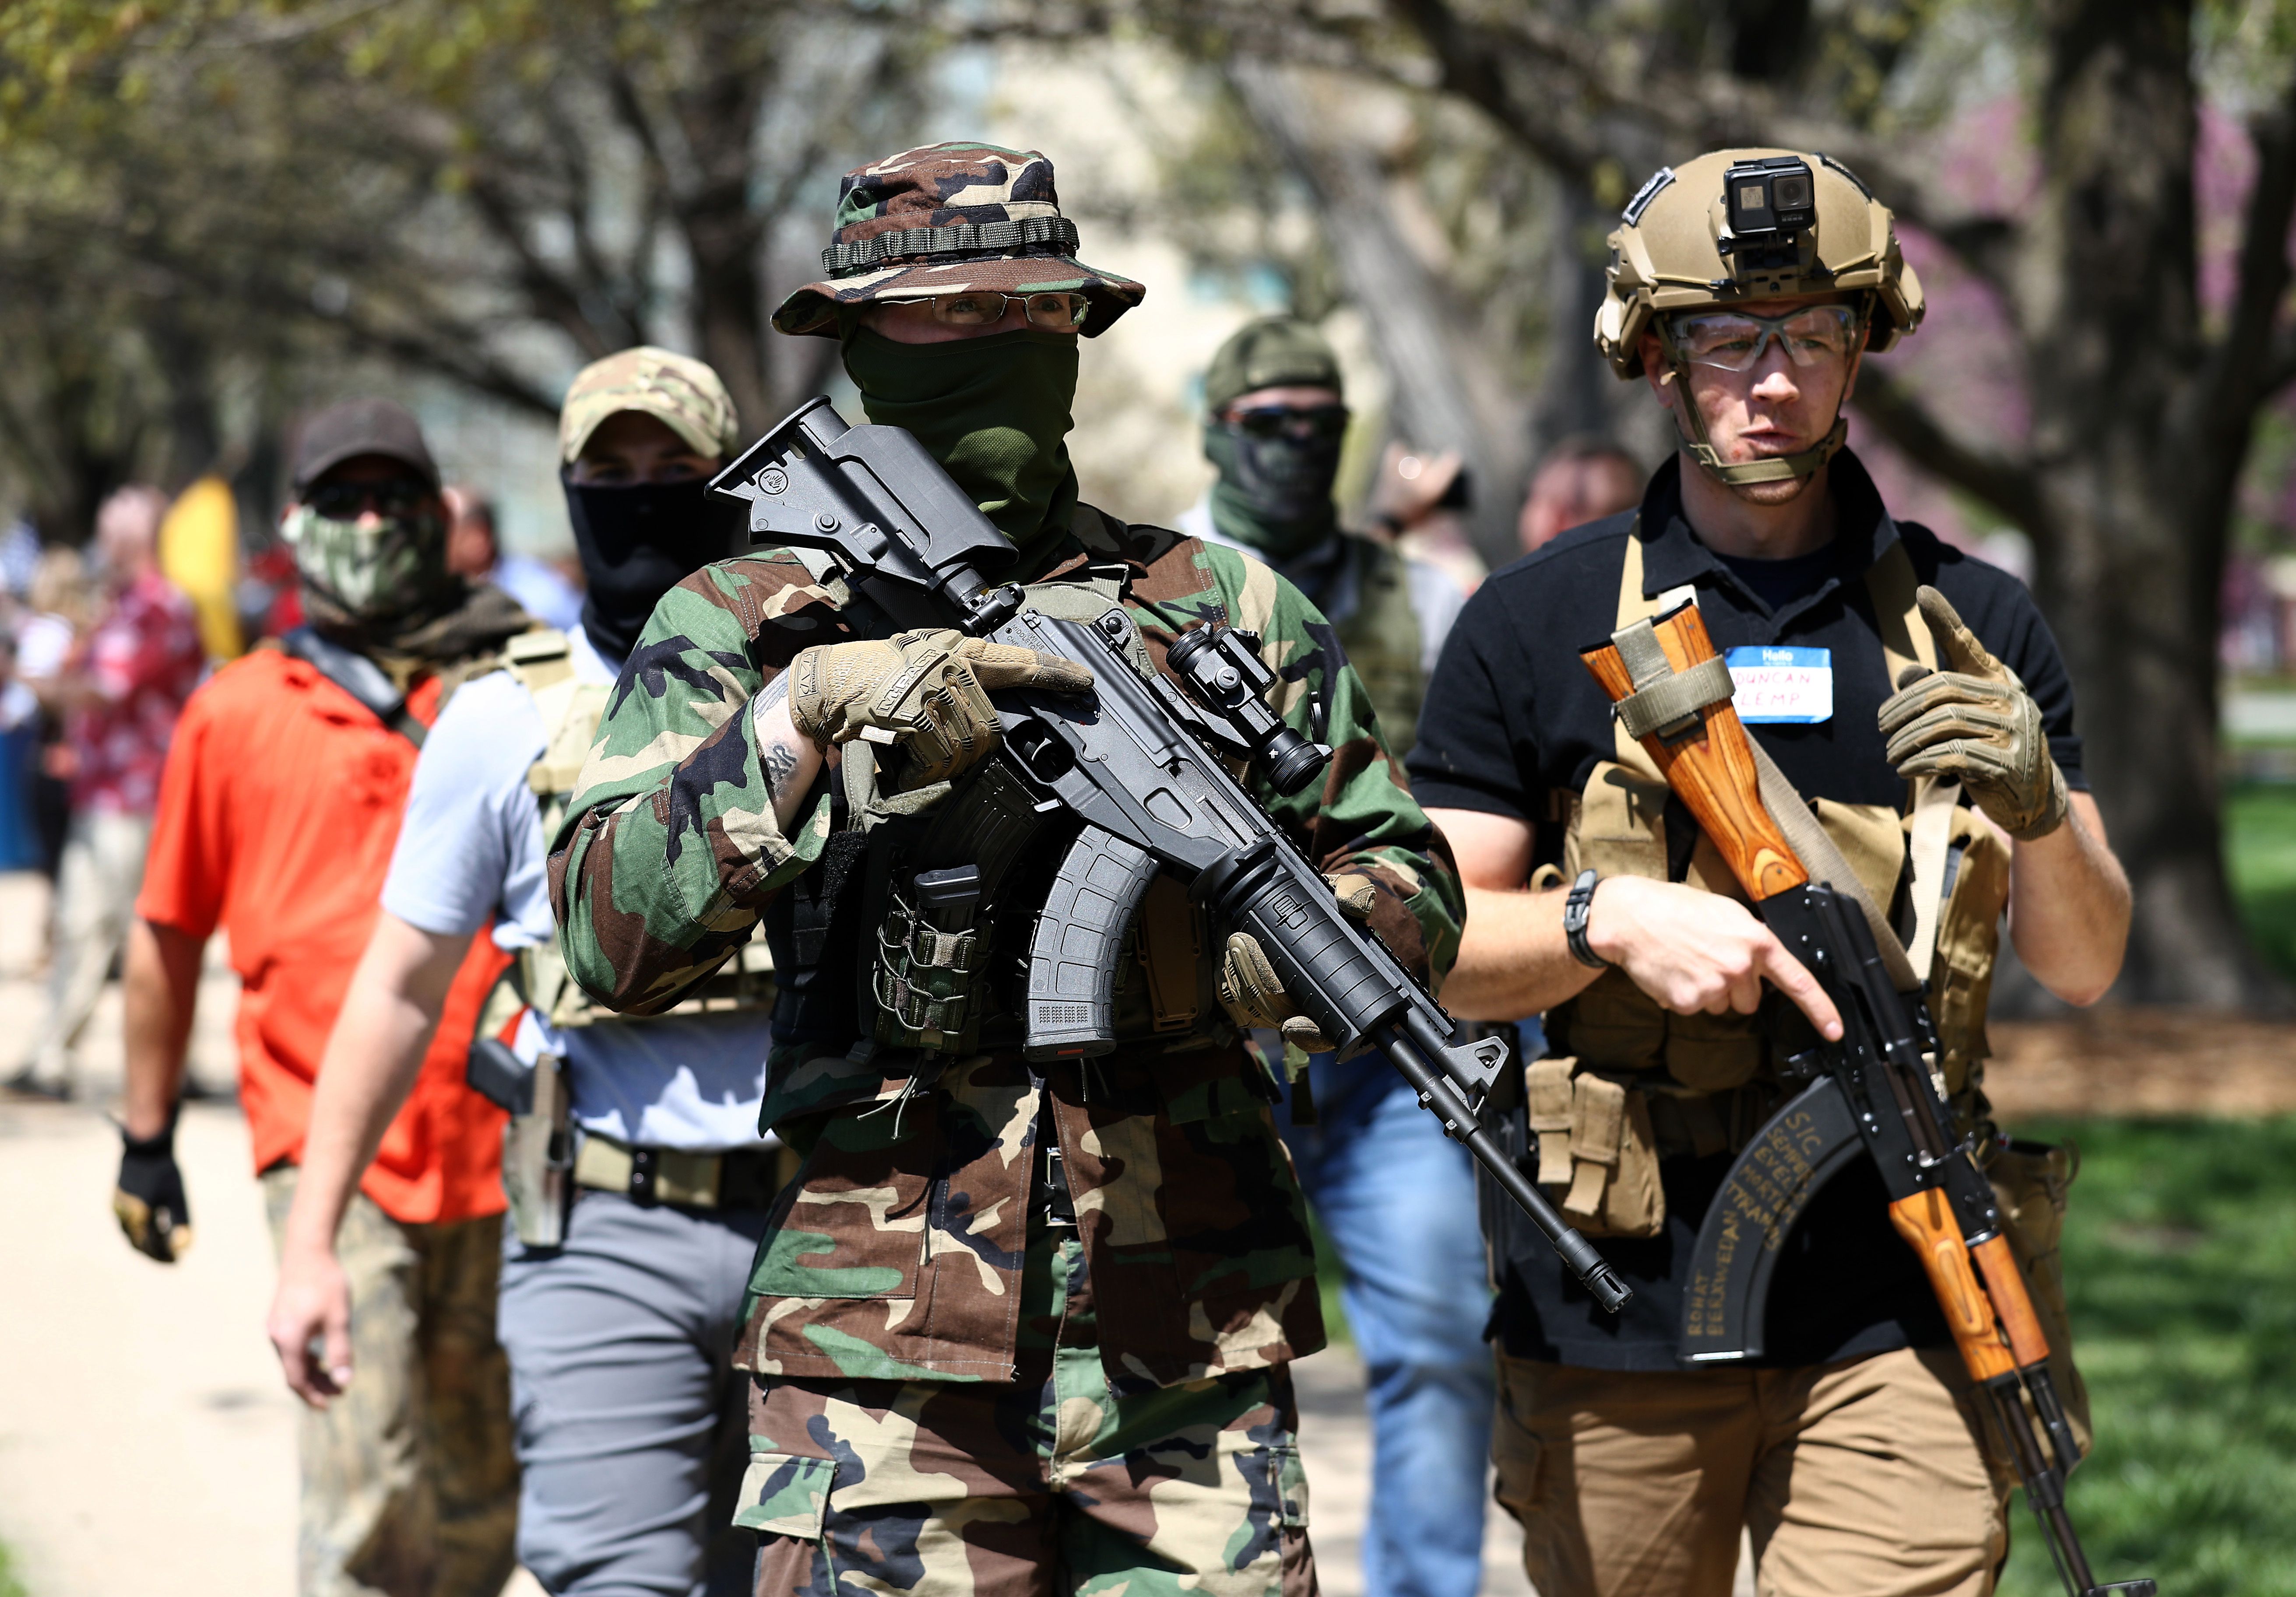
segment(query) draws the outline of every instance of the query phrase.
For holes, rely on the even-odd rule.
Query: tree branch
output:
[[[1923,467],[1993,507],[2041,544],[2052,531],[2029,461],[1964,443],[1948,434],[1920,400],[1900,382],[1868,362],[1860,367],[1853,404],[1881,434]]]
[[[2198,404],[2188,420],[2202,438],[2226,438],[2235,429],[2243,438],[2254,409],[2287,380],[2287,351],[2289,333],[2273,334],[2290,283],[2289,233],[2296,213],[2296,76],[2292,76],[2279,102],[2251,123],[2259,164],[2244,220],[2234,299],[2224,333],[2209,354],[2197,390]]]

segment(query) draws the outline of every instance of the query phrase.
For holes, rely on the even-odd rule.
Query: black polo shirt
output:
[[[1681,516],[1678,456],[1655,473],[1640,511],[1580,528],[1490,577],[1470,600],[1447,642],[1429,689],[1408,769],[1420,804],[1509,815],[1534,825],[1538,859],[1560,856],[1555,795],[1581,792],[1596,763],[1616,758],[1610,701],[1578,659],[1579,650],[1606,641],[1615,623],[1628,536],[1640,524],[1646,596],[1693,584],[1705,626],[1720,651],[1747,644],[1830,650],[1834,713],[1823,723],[1767,723],[1748,728],[1805,797],[1900,807],[1907,786],[1887,764],[1875,714],[1891,689],[1865,575],[1891,542],[1903,542],[1918,581],[1939,587],[1982,643],[2017,672],[2041,708],[2054,755],[2072,789],[2085,789],[2070,682],[2053,637],[2026,590],[2013,577],[1948,546],[1922,526],[1893,522],[1863,467],[1845,450],[1828,468],[1838,517],[1832,561],[1809,590],[1775,610],[1699,540]],[[1917,1262],[1890,1226],[1879,1179],[1863,1159],[1849,1166],[1807,1211],[1773,1277],[1767,1363],[1793,1366],[1950,1340]],[[1617,1318],[1595,1309],[1582,1290],[1527,1225],[1510,1229],[1493,1327],[1508,1353],[1603,1369],[1673,1369],[1685,1270],[1702,1218],[1730,1161],[1682,1158],[1661,1165],[1669,1213],[1661,1236],[1596,1244],[1636,1290],[1635,1301]]]

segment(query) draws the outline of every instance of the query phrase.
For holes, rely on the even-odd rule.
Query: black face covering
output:
[[[1238,427],[1215,420],[1205,423],[1205,454],[1220,473],[1211,493],[1214,519],[1222,532],[1275,559],[1288,559],[1333,536],[1338,525],[1332,495],[1342,446],[1339,438],[1256,437]]]
[[[581,619],[588,640],[600,654],[617,663],[627,657],[657,603],[672,586],[701,566],[731,555],[742,520],[741,505],[709,495],[704,480],[607,486],[564,484],[570,521],[588,588]]]

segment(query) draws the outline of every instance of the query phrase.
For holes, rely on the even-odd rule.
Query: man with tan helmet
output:
[[[503,1230],[499,1325],[510,1367],[521,1481],[517,1542],[521,1560],[552,1593],[726,1593],[747,1588],[751,1539],[730,1523],[746,1459],[746,1382],[731,1366],[750,1261],[780,1175],[778,1151],[757,1134],[775,987],[761,947],[734,960],[672,1011],[632,1022],[596,1009],[564,979],[545,880],[545,845],[641,630],[664,591],[727,551],[740,520],[705,491],[737,440],[735,410],[716,373],[697,359],[644,346],[594,362],[577,375],[562,411],[560,438],[567,506],[588,584],[579,626],[511,638],[498,669],[465,684],[424,741],[374,930],[328,1045],[268,1327],[291,1386],[316,1407],[328,1405],[350,1376],[349,1301],[336,1238],[351,1192],[414,1076],[451,971],[480,931],[516,958],[481,1020],[469,1077],[513,1112],[503,1153],[511,1223]]]
[[[1915,1257],[1893,1235],[1871,1163],[1849,1165],[1782,1233],[1762,1358],[1721,1369],[1679,1362],[1693,1239],[1732,1159],[1784,1096],[1772,1025],[1790,1002],[1831,1036],[1841,1021],[1808,973],[1747,908],[1724,866],[1577,656],[1615,629],[1693,599],[1732,673],[1738,711],[1909,944],[1939,1031],[1937,1068],[1989,1175],[2060,1357],[2068,1347],[2053,1253],[2062,1156],[2001,1136],[1981,1093],[1985,1004],[2003,910],[2021,960],[2047,988],[2076,1003],[2100,997],[2120,968],[2129,895],[2082,776],[2070,683],[2048,628],[2017,581],[1889,514],[1845,441],[1843,412],[1865,351],[1885,349],[1920,323],[1923,297],[1884,209],[1843,166],[1822,155],[1758,150],[1717,152],[1652,177],[1624,211],[1595,338],[1620,379],[1643,378],[1676,423],[1680,446],[1634,511],[1570,532],[1491,579],[1467,606],[1431,685],[1411,768],[1416,790],[1456,849],[1471,913],[1446,1004],[1491,1020],[1546,1011],[1551,1056],[1528,1067],[1525,1118],[1547,1189],[1595,1235],[1636,1294],[1623,1316],[1603,1316],[1534,1248],[1504,1224],[1490,1239],[1499,1286],[1499,1498],[1526,1526],[1526,1568],[1544,1595],[1727,1593],[1742,1527],[1751,1533],[1766,1593],[1988,1593],[2006,1550],[2005,1477],[1990,1468],[1939,1309]],[[2083,1405],[2069,1364],[2058,1383]]]

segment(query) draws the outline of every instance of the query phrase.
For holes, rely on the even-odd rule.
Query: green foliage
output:
[[[18,1576],[13,1557],[5,1543],[0,1543],[0,1597],[29,1597],[28,1589]]]
[[[753,421],[775,409],[774,346],[764,335],[766,243],[788,217],[818,225],[836,171],[901,142],[922,105],[914,78],[939,41],[930,29],[885,27],[870,0],[409,0],[380,4],[327,0],[17,0],[0,7],[0,497],[26,504],[52,533],[78,536],[101,492],[129,475],[176,481],[275,438],[286,412],[340,392],[349,355],[438,375],[545,416],[575,364],[634,343],[695,339]]]
[[[2040,1134],[2070,1134],[2083,1149],[2082,1171],[2073,1189],[2062,1249],[2079,1359],[2093,1398],[2098,1445],[2074,1479],[2069,1503],[2101,1580],[2151,1576],[2176,1597],[2296,1597],[2296,1367],[2288,1355],[2296,1344],[2296,1118],[2260,1122],[2089,1122],[2042,1129]],[[2029,1512],[2018,1503],[2015,1544],[2004,1597],[2047,1597],[2060,1589]]]
[[[2296,977],[2296,785],[2257,784],[2234,790],[2226,802],[2225,815],[2227,866],[2243,923],[2259,953],[2277,971]]]

